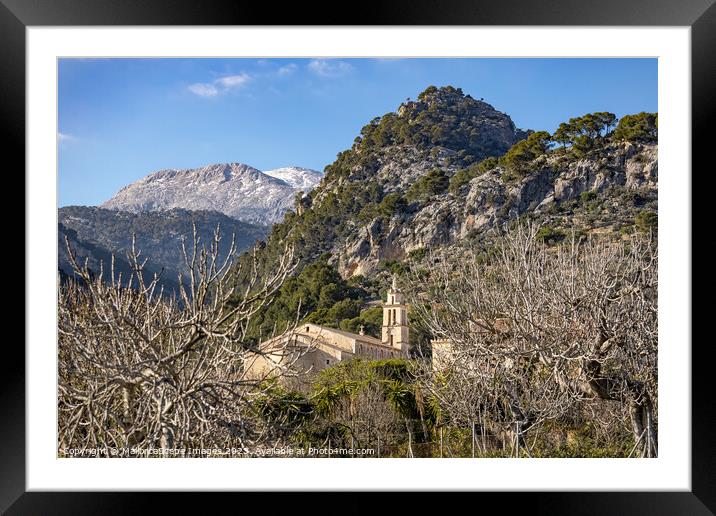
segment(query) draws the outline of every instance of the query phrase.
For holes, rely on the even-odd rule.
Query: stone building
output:
[[[431,342],[432,367],[435,372],[449,367],[451,361],[455,359],[453,346],[453,342],[449,339],[441,338],[443,339],[432,339]],[[477,333],[499,333],[504,334],[510,331],[509,319],[503,318],[497,318],[489,325],[482,320],[478,320],[474,323],[467,322],[471,332]]]
[[[357,357],[378,360],[390,358],[407,358],[409,346],[409,326],[404,293],[397,287],[395,278],[383,305],[383,323],[380,339],[364,333],[363,328],[358,334],[310,323],[305,323],[288,332],[260,344],[261,354],[252,354],[247,363],[247,376],[254,378],[268,377],[283,370],[289,370],[293,373],[303,373],[320,371],[337,363]]]

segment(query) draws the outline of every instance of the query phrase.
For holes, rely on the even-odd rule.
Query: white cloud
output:
[[[195,83],[188,86],[189,91],[201,97],[209,98],[224,94],[241,87],[250,81],[252,77],[248,74],[242,72],[241,74],[221,77],[209,83]]]
[[[291,63],[281,67],[277,70],[277,75],[280,76],[287,76],[293,74],[296,70],[297,69],[297,65],[293,63]]]
[[[312,60],[308,65],[308,69],[315,74],[322,77],[329,77],[331,78],[344,76],[353,70],[353,66],[348,63],[343,61],[325,60]]]
[[[73,135],[66,133],[58,132],[57,135],[57,139],[58,143],[66,142],[68,141],[75,140],[75,138]]]
[[[213,97],[219,94],[219,90],[212,84],[206,83],[196,83],[188,86],[189,91],[199,96],[204,97]]]
[[[223,77],[214,81],[214,82],[222,87],[227,90],[235,88],[242,86],[248,82],[251,78],[248,74],[244,73],[240,73],[242,74]]]

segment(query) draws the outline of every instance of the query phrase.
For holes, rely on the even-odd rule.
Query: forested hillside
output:
[[[174,209],[165,211],[132,213],[95,207],[71,206],[59,209],[60,238],[59,247],[59,268],[66,273],[70,270],[63,234],[69,234],[71,243],[82,249],[80,256],[90,258],[91,270],[98,271],[101,260],[107,269],[112,253],[117,264],[125,263],[126,252],[131,249],[133,234],[136,249],[141,251],[143,257],[147,259],[147,273],[162,272],[162,281],[169,287],[175,286],[178,274],[187,272],[182,251],[182,237],[191,243],[194,224],[201,242],[208,245],[213,238],[214,231],[219,227],[222,238],[219,251],[221,256],[226,256],[234,236],[238,251],[249,248],[266,235],[267,228],[239,221],[217,212]]]

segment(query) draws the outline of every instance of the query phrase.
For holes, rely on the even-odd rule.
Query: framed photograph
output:
[[[26,337],[24,355],[17,347],[3,385],[3,479],[0,506],[10,514],[127,512],[166,491],[468,491],[495,498],[510,490],[523,508],[549,514],[713,514],[714,465],[706,352],[691,340],[691,170],[706,153],[713,104],[716,10],[711,1],[608,3],[571,2],[480,4],[463,1],[382,6],[378,17],[361,10],[349,22],[253,8],[250,14],[217,3],[199,8],[189,2],[38,2],[2,1],[3,133],[26,176]],[[186,507],[184,497],[161,502]]]

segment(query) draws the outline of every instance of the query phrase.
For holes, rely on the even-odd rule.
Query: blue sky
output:
[[[59,205],[96,205],[111,197],[119,188],[154,171],[166,168],[192,168],[220,162],[242,162],[263,170],[292,165],[322,170],[339,152],[351,146],[361,127],[375,117],[395,110],[407,97],[414,98],[429,85],[452,85],[510,115],[519,128],[553,131],[562,120],[596,111],[612,111],[618,116],[643,111],[657,111],[657,59],[487,59],[465,58],[461,59],[63,59],[59,61],[58,93]]]

